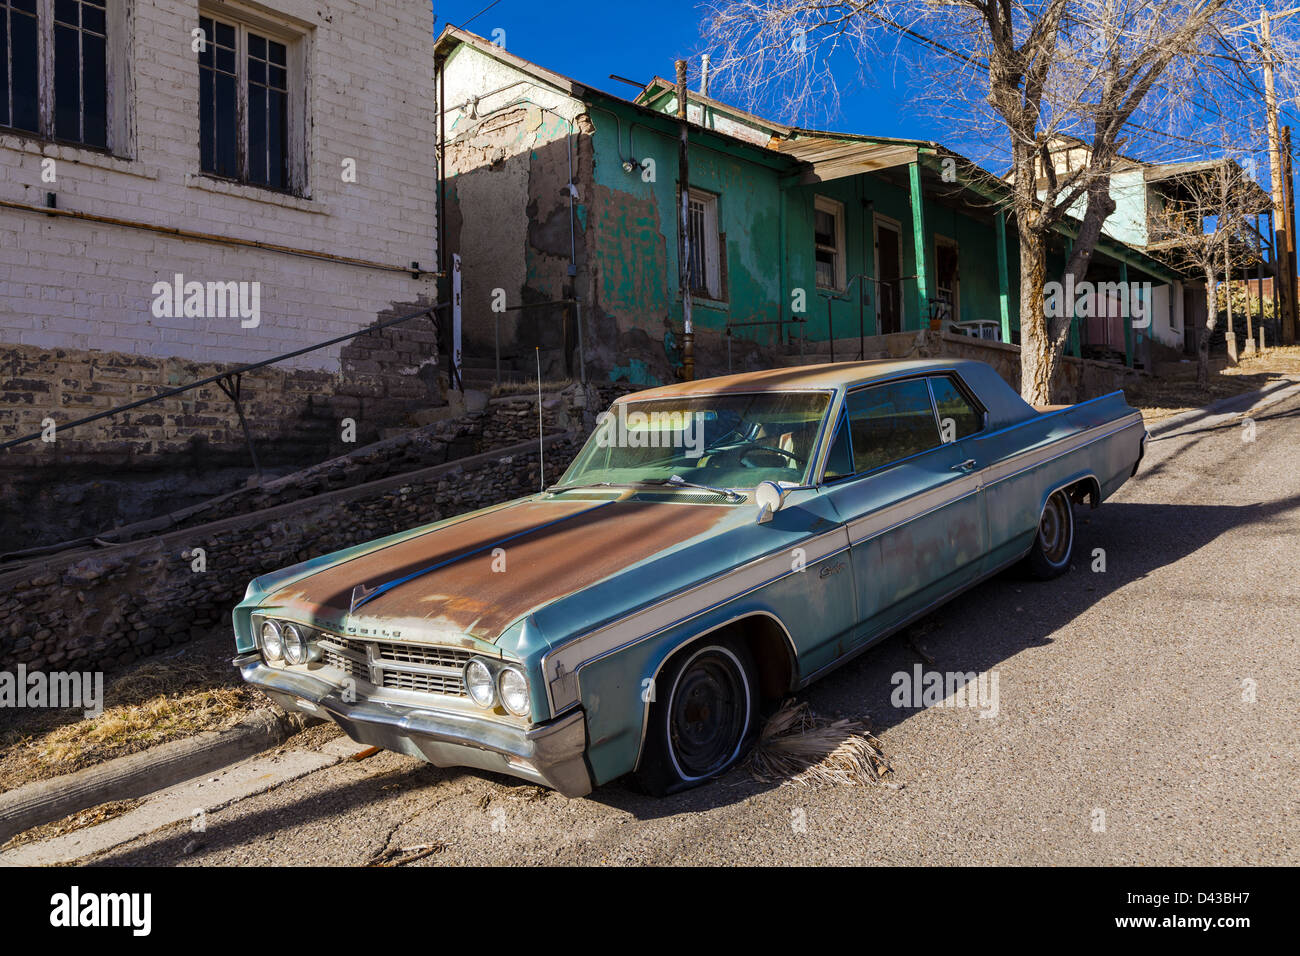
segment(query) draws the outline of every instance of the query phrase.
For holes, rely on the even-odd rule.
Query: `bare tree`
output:
[[[1226,333],[1230,358],[1235,360],[1235,335],[1232,327],[1230,290],[1233,275],[1242,273],[1258,261],[1258,241],[1253,229],[1256,218],[1270,207],[1272,201],[1236,162],[1228,159],[1193,169],[1166,185],[1167,197],[1163,208],[1151,220],[1153,241],[1148,250],[1182,271],[1197,270],[1205,281],[1206,320],[1196,328],[1198,386],[1207,387],[1209,372],[1209,341],[1217,325],[1220,297],[1228,308]],[[1218,294],[1218,277],[1223,277],[1223,296]]]
[[[959,142],[999,136],[1001,157],[1009,163],[1010,205],[1018,229],[1020,269],[1021,391],[1027,400],[1040,404],[1051,402],[1058,366],[1069,338],[1070,315],[1050,315],[1045,307],[1046,255],[1050,235],[1068,215],[1080,220],[1066,270],[1083,282],[1105,222],[1116,208],[1108,186],[1116,160],[1136,134],[1159,137],[1162,131],[1191,127],[1207,111],[1232,110],[1221,104],[1240,97],[1241,59],[1223,38],[1222,30],[1247,18],[1247,0],[851,0],[845,4],[815,0],[717,0],[703,26],[711,50],[715,80],[750,101],[776,88],[786,119],[808,111],[820,99],[835,106],[845,84],[839,66],[851,55],[865,80],[866,63],[898,60],[885,52],[890,45],[900,55],[906,42],[929,58],[912,66],[930,77],[931,108],[942,108]],[[1085,143],[1075,163],[1061,165],[1048,146],[1063,134]]]

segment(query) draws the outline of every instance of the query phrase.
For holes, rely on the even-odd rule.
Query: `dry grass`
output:
[[[1210,379],[1207,389],[1196,385],[1196,361],[1164,363],[1158,368],[1154,377],[1125,390],[1129,404],[1141,410],[1148,424],[1170,416],[1198,408],[1218,399],[1262,389],[1286,381],[1300,381],[1300,346],[1268,348],[1264,355],[1242,360],[1235,366],[1228,366],[1225,356],[1213,356],[1210,365]]]
[[[891,768],[879,740],[869,732],[869,725],[866,721],[843,718],[834,720],[813,714],[806,702],[797,703],[789,699],[767,722],[747,762],[747,768],[755,779],[768,783],[778,782],[803,787],[831,784],[862,785],[881,782],[883,777]]]
[[[80,711],[27,711],[17,725],[0,732],[0,791],[71,772],[168,741],[232,726],[253,710],[272,706],[263,695],[245,685],[229,662],[233,655],[228,634],[222,628],[214,638],[186,646],[179,652],[136,664],[105,684],[103,714],[83,719]]]

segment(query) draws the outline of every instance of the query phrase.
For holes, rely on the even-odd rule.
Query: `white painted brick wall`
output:
[[[309,198],[299,199],[204,179],[200,174],[198,121],[199,73],[189,34],[198,24],[198,0],[108,0],[132,5],[135,133],[129,159],[0,134],[0,199],[44,206],[46,192],[55,191],[60,208],[163,226],[259,241],[402,266],[436,267],[433,23],[431,7],[421,0],[264,0],[260,8],[282,14],[292,23],[309,25]],[[176,238],[142,230],[0,208],[0,344],[117,351],[209,361],[250,362],[365,327],[383,310],[434,297],[435,280],[253,249]],[[152,316],[153,283],[180,273],[189,281],[260,281],[262,325],[245,331],[236,319],[159,319]],[[297,367],[338,368],[338,347],[296,359]],[[57,184],[41,182],[42,156],[57,158]],[[357,183],[342,182],[342,158],[357,159]]]

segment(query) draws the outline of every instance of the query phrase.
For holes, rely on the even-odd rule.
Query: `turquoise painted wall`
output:
[[[675,122],[660,121],[611,101],[590,104],[595,158],[593,196],[583,198],[588,218],[588,254],[597,272],[599,307],[618,318],[621,328],[641,328],[656,339],[662,337],[664,316],[680,329],[682,321],[682,303],[678,285],[678,142]],[[731,322],[774,321],[779,318],[780,284],[780,178],[785,172],[780,157],[768,166],[747,157],[743,147],[728,147],[721,139],[696,135],[689,152],[690,187],[718,195],[718,230],[726,239],[722,250],[723,290],[720,300],[692,299],[696,328],[721,331]],[[776,326],[747,329],[745,338],[774,341]],[[623,161],[631,157],[651,168],[625,171]]]

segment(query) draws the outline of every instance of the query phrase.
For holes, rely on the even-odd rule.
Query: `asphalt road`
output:
[[[207,830],[197,834],[180,822],[96,857],[104,864],[360,864],[387,850],[446,845],[412,864],[993,864],[1231,864],[1300,862],[1300,732],[1300,397],[1293,396],[1257,414],[1253,442],[1237,422],[1194,422],[1152,441],[1139,475],[1098,511],[1078,510],[1074,568],[1057,582],[1037,583],[1004,573],[823,680],[802,695],[821,714],[868,715],[895,768],[890,785],[807,788],[758,784],[738,770],[704,788],[657,802],[617,782],[577,801],[485,773],[439,769],[391,753],[340,763],[207,814]],[[916,646],[933,658],[938,671],[986,671],[998,677],[998,714],[986,719],[970,708],[899,709],[890,703],[891,675],[923,662]],[[1105,572],[1092,570],[1094,549],[1105,550]]]

